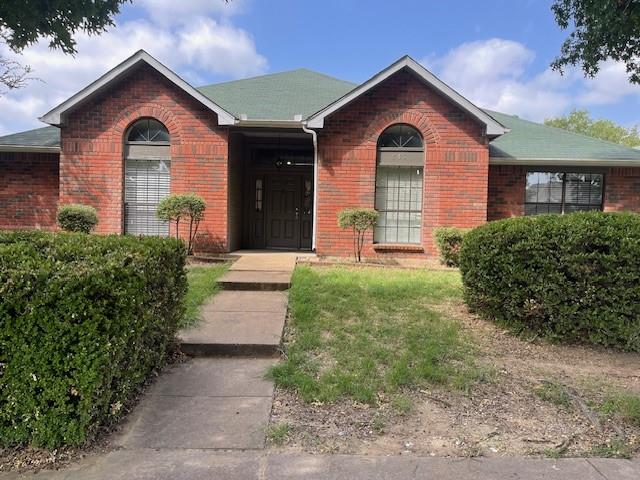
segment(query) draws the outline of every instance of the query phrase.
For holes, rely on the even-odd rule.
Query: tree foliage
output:
[[[378,211],[368,208],[348,208],[341,210],[338,214],[338,224],[340,228],[347,229],[352,229],[353,235],[353,242],[354,256],[357,262],[361,262],[361,253],[364,243],[364,237],[367,231],[375,227],[378,219]]]
[[[545,125],[556,127],[593,137],[621,144],[630,147],[640,146],[640,132],[637,125],[629,128],[617,124],[610,120],[604,119],[592,119],[587,110],[574,110],[567,115],[560,117],[545,120]]]
[[[562,46],[560,54],[552,64],[552,69],[561,71],[569,65],[579,65],[587,76],[594,76],[599,70],[600,63],[609,59],[625,63],[631,83],[640,83],[640,65],[638,57],[640,50],[640,3],[636,0],[555,0],[552,9],[558,24],[562,29],[572,29]]]
[[[76,54],[76,42],[73,35],[79,32],[90,34],[102,34],[110,26],[114,25],[113,17],[119,12],[121,5],[130,0],[3,0],[0,4],[0,28],[3,38],[14,51],[19,52],[36,42],[41,38],[47,38],[51,48],[57,48],[67,54]]]
[[[179,226],[182,219],[189,219],[189,224],[187,250],[188,254],[192,254],[194,241],[197,234],[200,221],[204,218],[204,212],[207,206],[203,198],[195,194],[172,194],[160,201],[157,208],[157,216],[163,220],[175,223],[176,238],[179,238]]]
[[[24,87],[29,80],[30,80],[29,75],[31,72],[31,68],[27,65],[23,65],[16,61],[2,56],[0,56],[0,86],[4,86],[6,89],[11,90]],[[3,94],[2,90],[0,90],[0,94]],[[0,45],[4,42],[0,41]]]

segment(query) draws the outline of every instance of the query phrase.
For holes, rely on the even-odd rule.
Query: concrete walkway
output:
[[[286,291],[290,285],[297,254],[293,253],[251,253],[241,255],[219,281],[224,291],[215,296],[203,306],[201,315],[202,319],[196,328],[180,332],[182,351],[193,356],[236,355],[272,356],[278,353],[285,321],[288,301]]]
[[[493,480],[637,480],[640,476],[640,461],[601,459],[561,459],[487,458],[467,459],[402,456],[380,457],[337,455],[271,454],[252,452],[226,452],[198,449],[130,449],[113,452],[103,457],[92,459],[60,472],[43,472],[25,478],[59,480],[113,480],[125,478],[131,480],[286,480],[294,479],[315,480]],[[26,477],[15,474],[0,474],[0,480],[13,480]]]

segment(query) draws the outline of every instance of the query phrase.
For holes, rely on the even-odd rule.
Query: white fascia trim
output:
[[[324,128],[324,119],[404,68],[408,68],[428,84],[480,121],[486,126],[486,135],[491,136],[498,136],[506,133],[508,129],[443,82],[417,62],[406,55],[333,103],[308,118],[307,123],[308,128]]]
[[[48,146],[40,146],[18,145],[0,145],[0,152],[15,152],[38,153],[60,153],[60,147],[54,146],[46,147]]]
[[[302,121],[288,120],[273,120],[251,119],[245,120],[240,120],[235,123],[235,127],[249,127],[272,128],[300,128],[304,125]]]
[[[609,160],[603,159],[577,159],[555,158],[516,158],[494,157],[490,157],[489,163],[493,165],[511,165],[534,166],[587,166],[610,167],[636,167],[640,166],[640,160],[635,160],[613,159]]]
[[[181,78],[175,73],[143,50],[139,51],[68,99],[41,117],[40,120],[51,125],[59,126],[64,123],[66,112],[88,100],[91,96],[107,87],[140,62],[145,62],[189,95],[213,111],[218,115],[218,125],[234,125],[236,121],[235,116],[225,110]]]

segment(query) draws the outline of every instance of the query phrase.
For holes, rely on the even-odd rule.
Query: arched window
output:
[[[169,195],[170,191],[170,138],[169,133],[165,126],[157,120],[149,118],[144,118],[135,122],[127,131],[125,135],[125,180],[124,199],[125,233],[137,235],[148,235],[167,236],[169,232],[169,224],[157,218],[156,213],[157,206],[161,199]]]
[[[127,142],[136,142],[153,143],[162,142],[169,143],[170,138],[169,133],[165,126],[157,120],[149,118],[146,118],[136,121],[129,129],[127,137]]]
[[[374,243],[421,244],[423,180],[425,157],[422,135],[410,125],[398,124],[387,128],[380,136],[378,141],[377,156],[375,207],[379,214],[379,220],[374,232]]]

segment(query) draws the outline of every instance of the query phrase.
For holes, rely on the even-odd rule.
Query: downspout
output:
[[[312,226],[312,251],[316,251],[317,218],[317,214],[318,176],[318,160],[317,137],[317,132],[311,129],[308,129],[305,124],[302,124],[302,130],[312,136],[314,154],[313,155],[313,203]]]

